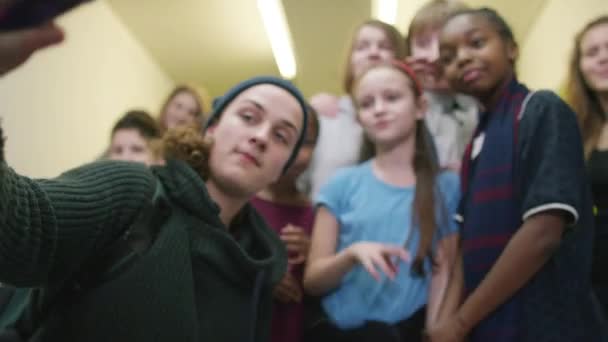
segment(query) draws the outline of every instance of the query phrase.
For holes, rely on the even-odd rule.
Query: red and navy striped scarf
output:
[[[501,98],[493,108],[480,114],[480,120],[472,141],[465,151],[461,173],[461,183],[463,196],[460,206],[459,215],[462,221],[463,250],[466,294],[470,294],[481,282],[503,251],[505,247],[522,223],[517,192],[516,163],[518,156],[517,141],[520,110],[529,90],[514,78],[503,91]],[[517,323],[520,316],[520,301],[517,294],[479,324],[472,333],[471,341],[517,341],[521,333]]]

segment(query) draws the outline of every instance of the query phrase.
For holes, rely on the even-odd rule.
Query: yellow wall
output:
[[[128,109],[135,107],[155,112],[175,83],[168,76],[133,37],[123,24],[115,15],[105,1],[96,1],[79,8],[61,18],[57,23],[66,30],[66,41],[60,46],[39,52],[22,67],[0,79],[0,115],[7,139],[6,155],[9,164],[19,172],[34,177],[52,177],[66,170],[97,158],[105,148],[109,140],[109,132],[116,119]]]
[[[608,2],[604,0],[582,0],[578,1],[566,0],[547,0],[544,9],[539,15],[531,28],[526,40],[521,45],[519,64],[519,73],[520,79],[532,88],[547,88],[559,91],[565,81],[571,51],[575,34],[588,22],[599,15],[608,13]]]

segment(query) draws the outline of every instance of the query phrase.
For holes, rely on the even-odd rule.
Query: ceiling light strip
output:
[[[291,37],[284,10],[282,5],[281,0],[257,0],[257,3],[267,35],[269,39],[273,54],[280,73],[284,78],[291,79],[295,77],[297,72]]]
[[[389,24],[394,25],[396,24],[398,5],[398,0],[372,0],[372,17]]]

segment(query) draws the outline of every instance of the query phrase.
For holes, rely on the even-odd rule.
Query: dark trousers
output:
[[[342,330],[336,326],[328,319],[322,319],[317,321],[315,325],[311,327],[304,333],[304,342],[415,342],[422,341],[426,312],[424,306],[407,319],[394,324],[390,324],[376,321],[368,321],[362,326],[357,328],[346,330]]]
[[[601,305],[605,315],[608,315],[608,275],[605,268],[608,267],[608,209],[599,209],[595,219],[595,232],[593,258],[592,273],[592,283],[595,294]]]

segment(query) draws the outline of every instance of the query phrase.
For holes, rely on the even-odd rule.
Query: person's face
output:
[[[410,42],[410,46],[411,56],[418,59],[424,60],[430,63],[433,63],[437,61],[439,57],[439,29],[428,29],[423,31],[415,33],[411,38]]]
[[[581,56],[579,66],[584,79],[587,84],[594,92],[601,93],[608,93],[608,23],[604,23],[593,27],[586,32],[581,39],[580,48],[580,54]]]
[[[165,118],[165,124],[167,129],[171,129],[180,126],[191,125],[195,124],[199,109],[199,105],[195,97],[188,92],[182,91],[175,95],[169,102],[166,109]]]
[[[300,105],[294,97],[282,88],[273,85],[261,84],[247,89],[237,96],[225,109],[217,123],[208,128],[207,133],[214,141],[209,158],[210,180],[224,192],[236,197],[248,197],[274,182],[279,178],[296,144],[302,129],[303,114]]]
[[[136,129],[119,129],[113,134],[109,152],[109,159],[114,160],[130,161],[143,163],[147,165],[150,165],[152,161],[152,155],[147,142]]]
[[[356,78],[367,68],[371,65],[377,64],[381,62],[393,59],[395,56],[394,48],[389,39],[383,30],[377,27],[369,25],[366,25],[359,29],[354,42],[350,60],[350,65],[354,78]]]
[[[424,88],[432,90],[445,90],[449,87],[446,80],[443,76],[441,66],[437,63],[439,58],[439,38],[440,28],[430,28],[419,32],[414,33],[410,40],[410,48],[411,54],[408,59],[408,63],[415,71]]]
[[[412,81],[403,73],[390,67],[379,67],[369,71],[360,79],[355,88],[355,99],[359,112],[359,121],[370,139],[377,147],[390,146],[396,145],[415,135],[416,120],[422,119],[425,108],[422,97],[417,97],[413,89]]]
[[[517,54],[517,47],[500,36],[494,25],[484,18],[476,15],[465,14],[454,17],[446,23],[440,35],[440,62],[444,68],[445,75],[452,89],[478,98],[483,100],[492,95],[505,81],[513,72],[513,64]]]

